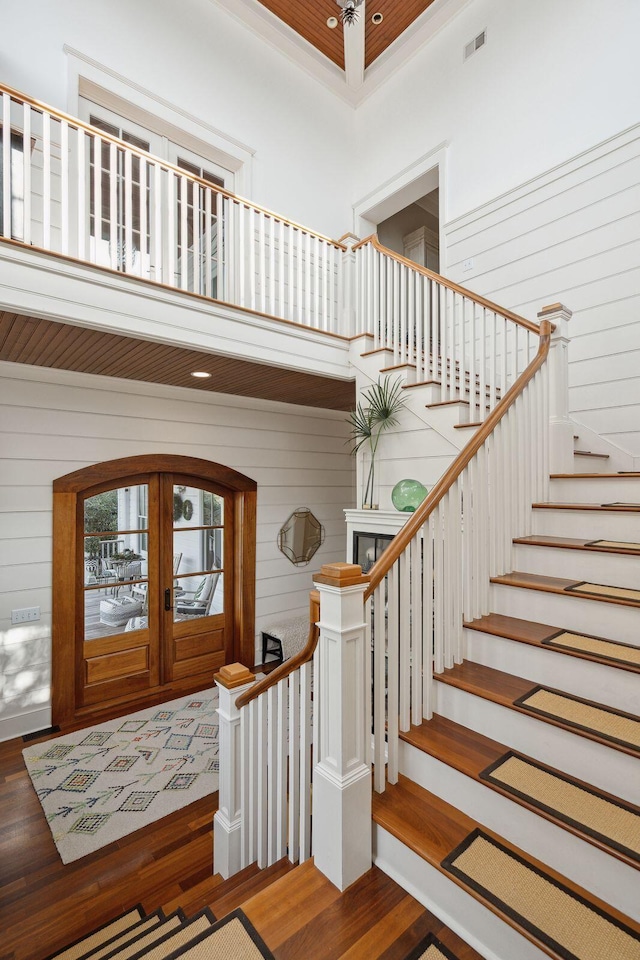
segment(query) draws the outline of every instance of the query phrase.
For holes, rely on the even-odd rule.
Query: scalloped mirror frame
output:
[[[289,517],[278,533],[277,545],[280,550],[294,565],[305,565],[309,562],[324,540],[324,528],[308,508],[297,508]]]

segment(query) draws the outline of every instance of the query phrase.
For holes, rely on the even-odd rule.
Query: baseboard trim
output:
[[[0,743],[50,728],[52,723],[50,706],[46,706],[14,716],[0,719]]]

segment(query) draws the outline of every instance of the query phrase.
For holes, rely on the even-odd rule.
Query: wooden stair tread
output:
[[[631,645],[592,635],[562,627],[492,613],[472,621],[466,621],[463,626],[467,629],[477,631],[539,647],[551,652],[588,660],[618,669],[622,669],[633,672],[640,672],[640,668],[632,664],[617,661],[586,651],[560,646],[551,646],[543,642],[563,632],[573,633],[614,644],[623,650]]]
[[[475,428],[482,426],[483,421],[475,421],[473,422],[463,423],[454,425],[454,429]]]
[[[518,924],[516,920],[504,913],[499,906],[442,867],[443,849],[450,845],[449,854],[474,830],[478,829],[523,860],[532,868],[567,888],[589,905],[622,923],[636,932],[640,932],[639,925],[570,880],[457,810],[400,774],[397,785],[387,785],[384,793],[373,795],[373,820],[403,843],[433,867],[439,871],[549,955],[559,960],[569,954],[556,952]]]
[[[571,510],[594,511],[618,513],[640,513],[640,506],[629,503],[596,504],[592,503],[541,502],[532,504],[532,509],[552,509]]]
[[[591,472],[569,473],[555,473],[550,475],[550,479],[619,479],[625,477],[635,478],[636,479],[640,478],[640,472],[626,471],[614,473],[595,473]]]
[[[610,457],[608,454],[596,453],[590,451],[580,450],[574,450],[573,452],[574,456],[578,456],[591,457],[601,459],[609,459]]]
[[[640,549],[629,548],[622,545],[618,547],[606,546],[599,546],[591,540],[541,535],[532,535],[524,537],[514,538],[513,543],[526,544],[547,547],[552,547],[595,552],[640,556]]]
[[[568,597],[614,604],[638,609],[639,601],[621,597],[609,596],[601,594],[591,594],[584,592],[579,592],[573,589],[586,581],[555,577],[518,571],[514,571],[509,574],[491,578],[491,583],[540,591],[562,595]],[[615,585],[605,585],[615,589]]]
[[[610,706],[593,701],[589,701],[550,687],[477,663],[466,661],[434,676],[437,682],[448,684],[464,691],[525,715],[532,719],[546,723],[564,730],[572,734],[589,739],[615,750],[637,757],[639,751],[600,735],[594,731],[576,727],[558,718],[533,712],[518,705],[514,701],[526,696],[540,687],[607,711],[614,711]]]
[[[425,753],[542,817],[623,861],[636,869],[640,869],[640,865],[636,860],[572,824],[556,816],[552,812],[535,805],[492,782],[480,778],[480,774],[489,766],[505,755],[513,752],[580,787],[596,793],[615,804],[618,798],[549,765],[543,764],[510,747],[438,714],[433,714],[432,718],[418,726],[412,725],[409,731],[400,733],[400,738]]]

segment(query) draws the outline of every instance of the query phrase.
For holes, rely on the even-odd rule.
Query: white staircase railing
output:
[[[355,246],[356,268],[355,296],[359,330],[373,336],[373,350],[390,350],[393,365],[410,365],[415,367],[415,382],[430,383],[438,387],[439,402],[464,401],[469,403],[469,422],[481,422],[527,367],[537,349],[539,326],[384,248],[373,235]]]
[[[370,571],[370,583],[365,596],[365,621],[373,623],[373,757],[375,790],[384,792],[386,781],[397,783],[399,733],[432,716],[433,676],[463,661],[463,623],[489,613],[490,577],[511,571],[512,538],[529,533],[531,502],[546,498],[549,473],[549,393],[547,360],[552,326],[547,318],[540,323],[537,354]]]
[[[236,196],[106,133],[0,84],[0,148],[0,237],[210,298],[328,332],[342,332],[340,296],[344,246]]]

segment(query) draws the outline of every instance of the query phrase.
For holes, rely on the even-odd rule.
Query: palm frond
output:
[[[378,433],[398,424],[398,414],[406,401],[402,393],[402,380],[398,377],[394,382],[387,376],[382,382],[379,377],[377,383],[368,388],[363,395],[368,404],[369,416],[373,427],[378,426]]]
[[[349,440],[353,445],[351,453],[355,454],[363,445],[371,440],[373,427],[370,416],[370,409],[359,402],[356,408],[348,413],[348,421],[351,425],[351,433]]]

